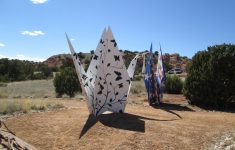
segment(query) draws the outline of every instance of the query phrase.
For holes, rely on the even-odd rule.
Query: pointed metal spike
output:
[[[67,34],[68,33],[65,33],[68,44],[71,52],[73,55],[75,52],[75,51],[69,38]]]

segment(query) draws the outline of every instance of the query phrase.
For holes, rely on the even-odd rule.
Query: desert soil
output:
[[[39,149],[44,150],[69,149],[73,150],[82,149],[114,149],[118,150],[129,149],[177,149],[182,150],[187,149],[207,149],[216,143],[217,138],[227,133],[231,133],[235,131],[235,114],[231,113],[210,111],[206,111],[187,105],[186,101],[182,95],[165,95],[165,105],[158,107],[152,107],[147,104],[145,95],[141,95],[137,96],[130,96],[126,109],[126,113],[122,114],[117,114],[105,113],[96,118],[89,115],[85,101],[69,100],[65,101],[61,100],[68,109],[59,110],[37,113],[33,113],[25,115],[12,117],[5,121],[7,126],[20,138]]]

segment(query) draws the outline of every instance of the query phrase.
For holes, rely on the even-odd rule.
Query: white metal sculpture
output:
[[[87,96],[87,100],[88,108],[91,114],[97,116],[101,114],[106,111],[110,111],[116,113],[120,113],[124,112],[131,83],[134,73],[137,61],[139,55],[137,54],[135,58],[131,62],[127,70],[124,63],[122,56],[117,46],[116,40],[114,38],[110,26],[107,31],[104,29],[103,33],[96,49],[93,56],[89,66],[87,72],[85,72],[77,55],[67,35],[66,35],[68,43],[72,56],[80,83],[82,85],[83,93]]]

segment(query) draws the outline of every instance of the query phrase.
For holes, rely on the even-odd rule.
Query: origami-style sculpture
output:
[[[157,78],[157,80],[159,84],[159,90],[160,90],[159,94],[160,102],[162,102],[163,98],[163,87],[164,89],[166,79],[165,70],[163,63],[163,59],[161,47],[160,45],[159,55],[158,53],[158,58],[157,69],[155,73]]]
[[[135,58],[131,62],[127,70],[124,63],[122,56],[118,49],[116,41],[113,36],[112,32],[109,27],[108,30],[104,29],[102,36],[95,51],[92,59],[88,68],[87,72],[85,72],[83,67],[67,35],[66,35],[68,43],[72,56],[80,83],[82,86],[83,93],[87,96],[87,100],[88,108],[91,114],[97,116],[101,114],[106,111],[110,111],[116,113],[120,113],[124,112],[131,83],[134,74],[135,68],[139,55],[137,54]]]
[[[145,67],[145,62],[143,64],[143,71],[145,72],[144,76],[144,80],[148,96],[148,101],[150,105],[156,104],[160,104],[162,102],[163,94],[163,89],[165,78],[165,74],[163,65],[161,47],[158,55],[158,59],[157,70],[154,70],[153,67],[153,60],[152,45],[151,43],[150,52],[148,53],[146,65]],[[145,60],[145,58],[143,59]]]

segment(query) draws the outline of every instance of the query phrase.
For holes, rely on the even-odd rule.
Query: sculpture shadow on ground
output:
[[[135,115],[127,113],[111,113],[109,114],[102,114],[97,117],[92,116],[94,115],[89,115],[89,116],[80,134],[79,139],[91,128],[98,122],[99,122],[106,126],[115,128],[120,129],[144,133],[145,131],[145,120],[160,121],[170,121],[179,120],[177,119],[167,119],[169,120],[151,118]]]
[[[186,106],[183,106],[180,104],[164,103],[159,104],[161,105],[152,105],[152,107],[157,109],[161,109],[167,112],[177,116],[178,118],[182,119],[182,117],[178,114],[175,112],[173,111],[187,111],[194,112],[196,111]]]

